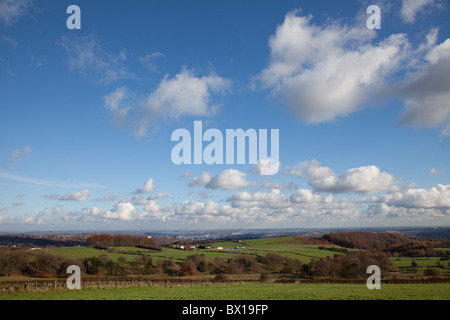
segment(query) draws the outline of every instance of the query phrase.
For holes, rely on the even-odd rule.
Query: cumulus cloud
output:
[[[115,219],[129,221],[135,219],[137,211],[133,205],[129,202],[118,202],[114,207],[114,209],[106,211],[103,215],[104,218],[109,219]]]
[[[136,136],[141,137],[145,135],[149,127],[162,120],[167,121],[177,121],[183,117],[196,116],[210,116],[216,114],[220,105],[213,101],[213,97],[218,94],[224,94],[231,84],[231,81],[220,77],[214,73],[204,76],[198,76],[193,71],[183,68],[180,72],[171,78],[166,74],[156,89],[144,97],[141,96],[136,99],[136,94],[126,87],[121,87],[104,97],[105,106],[110,112],[112,117],[118,124],[132,127]]]
[[[426,216],[450,216],[450,185],[443,185],[439,184],[434,187],[427,189],[410,188],[371,199],[372,204],[367,208],[367,214],[373,216]]]
[[[202,172],[201,176],[199,177],[193,177],[188,183],[189,186],[202,186],[206,185],[211,181],[212,177],[208,172]]]
[[[153,192],[156,188],[156,187],[152,178],[151,178],[147,180],[142,188],[137,189],[135,193],[149,193]]]
[[[246,174],[235,169],[226,169],[217,175],[211,178],[209,182],[206,184],[206,188],[214,189],[233,190],[244,188],[252,185],[253,184],[245,179]]]
[[[400,99],[404,104],[404,110],[400,117],[399,124],[407,124],[416,128],[423,126],[434,127],[446,124],[442,131],[442,136],[448,136],[450,131],[450,72],[450,38],[437,45],[438,29],[433,29],[424,37],[424,41],[416,46],[412,46],[405,34],[393,34],[375,43],[375,31],[348,26],[334,20],[325,26],[317,26],[312,23],[312,16],[300,16],[298,11],[292,11],[286,15],[284,22],[279,26],[269,41],[271,51],[269,65],[254,79],[264,87],[270,90],[272,97],[287,105],[288,110],[299,122],[310,124],[334,121],[339,118],[353,113],[364,107],[373,106],[391,98]],[[432,1],[416,0],[403,2],[403,16],[411,18],[420,10]]]
[[[90,194],[90,191],[87,189],[69,194],[63,195],[62,196],[55,194],[48,194],[44,195],[44,198],[55,200],[72,201],[77,201],[81,202],[85,201]]]
[[[282,208],[287,208],[290,206],[288,197],[280,193],[280,190],[274,189],[269,192],[262,192],[258,191],[252,194],[248,192],[240,192],[233,195],[226,200],[231,203],[233,207],[240,208],[248,207],[277,209]]]
[[[10,26],[16,23],[19,19],[21,17],[26,14],[29,10],[32,4],[32,0],[0,0],[0,21],[6,26]]]
[[[156,220],[165,221],[166,217],[164,212],[163,211],[162,212],[160,207],[155,201],[151,200],[145,205],[143,210],[140,214],[139,218],[142,220]]]
[[[429,189],[409,189],[405,191],[401,192],[396,192],[388,195],[382,198],[383,202],[388,205],[399,207],[410,208],[443,208],[450,209],[450,185],[444,185],[438,184],[438,185]]]
[[[320,194],[316,194],[311,191],[312,190],[304,189],[299,189],[292,194],[289,199],[291,203],[295,204],[308,205],[316,205],[326,203],[331,203],[333,200],[332,194],[326,197],[321,196]]]
[[[419,66],[417,71],[409,74],[405,80],[391,89],[397,92],[393,93],[405,101],[405,109],[399,120],[400,125],[408,124],[416,128],[424,126],[431,127],[435,127],[445,123],[450,124],[450,48],[450,39],[446,39],[443,43],[431,46],[424,58],[425,62],[423,65]],[[429,42],[432,44],[436,41],[437,33],[435,30],[430,36]],[[441,133],[446,136],[446,129],[444,128]]]
[[[206,202],[188,201],[184,201],[173,209],[173,218],[182,221],[187,221],[195,223],[208,221],[221,222],[231,221],[232,222],[239,220],[242,211],[236,208],[226,205],[219,205],[218,203],[211,201]]]
[[[434,0],[403,0],[402,2],[401,15],[402,19],[406,22],[410,23],[414,22],[418,13],[423,11],[424,8],[434,3]]]
[[[191,71],[184,67],[180,72],[171,79],[167,74],[156,89],[145,99],[141,105],[141,113],[137,135],[141,136],[145,135],[147,128],[158,120],[178,120],[183,117],[190,116],[210,116],[215,114],[218,106],[212,102],[211,97],[213,93],[222,93],[230,87],[231,81],[220,77],[214,74],[206,76],[197,76]]]
[[[298,16],[298,11],[294,11],[287,14],[283,23],[277,29],[275,35],[271,37],[269,43],[271,50],[270,64],[257,78],[264,87],[271,89],[273,95],[280,98],[287,105],[290,112],[300,121],[304,123],[317,123],[331,121],[356,111],[363,102],[367,102],[374,89],[382,83],[383,79],[396,69],[404,53],[403,48],[409,45],[407,38],[403,35],[393,35],[376,45],[369,44],[375,34],[369,30],[341,25],[337,22],[333,22],[324,27],[315,26],[311,22],[313,16]]]
[[[314,160],[302,162],[292,167],[287,167],[286,174],[309,179],[309,184],[314,190],[319,192],[342,193],[355,192],[365,194],[375,193],[381,191],[390,190],[394,188],[396,182],[393,176],[385,172],[382,172],[378,167],[373,165],[350,169],[341,175],[337,175],[331,168],[322,166],[315,158]]]

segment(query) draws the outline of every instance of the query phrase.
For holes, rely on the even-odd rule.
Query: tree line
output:
[[[418,257],[423,256],[427,257],[432,256],[437,256],[440,254],[433,248],[450,248],[450,239],[420,238],[413,238],[391,233],[384,233],[380,234],[368,232],[339,232],[323,235],[322,238],[330,242],[346,248],[360,249],[372,252],[384,252],[396,256]]]
[[[158,243],[155,239],[139,236],[121,235],[97,234],[86,239],[87,244],[94,247],[99,248],[105,249],[109,247],[138,247],[152,249],[159,249]]]

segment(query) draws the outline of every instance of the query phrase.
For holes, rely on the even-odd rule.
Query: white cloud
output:
[[[229,221],[234,222],[240,218],[239,215],[244,212],[239,209],[226,205],[220,205],[215,202],[211,201],[205,202],[188,201],[184,201],[174,209],[173,207],[173,216],[169,218],[176,219],[180,221],[185,221],[193,223],[212,221],[217,222],[224,222]]]
[[[110,112],[114,121],[120,125],[127,125],[127,114],[131,107],[129,106],[123,106],[124,101],[128,100],[132,94],[126,87],[120,87],[113,92],[109,94],[104,97],[105,106]]]
[[[311,191],[312,190],[304,189],[299,189],[292,194],[289,199],[291,203],[296,204],[307,205],[316,205],[324,203],[330,203],[333,201],[333,197],[330,195],[326,197],[322,197],[320,194],[316,194]]]
[[[128,71],[124,64],[127,59],[126,51],[122,51],[115,55],[107,53],[103,48],[98,38],[94,36],[74,37],[63,36],[60,42],[60,44],[66,51],[68,55],[68,66],[71,71],[77,71],[84,75],[91,77],[100,82],[107,83],[123,78],[135,78],[134,74]]]
[[[405,80],[392,88],[394,94],[405,100],[405,110],[400,119],[400,125],[408,124],[416,128],[424,126],[431,127],[435,127],[445,123],[450,124],[450,38],[437,45],[433,45],[437,36],[437,31],[430,35],[429,44],[430,48],[424,58],[425,63],[418,67],[417,71],[409,74]],[[446,135],[446,128],[444,128],[441,134]]]
[[[287,174],[309,179],[309,184],[315,191],[322,192],[340,193],[355,192],[365,194],[375,193],[381,191],[390,190],[394,188],[396,182],[393,176],[385,172],[383,172],[377,167],[373,165],[349,169],[343,174],[338,176],[331,168],[322,166],[319,161],[315,160],[302,162],[292,167],[287,167]]]
[[[232,207],[239,208],[243,208],[247,207],[254,208],[268,208],[273,209],[288,208],[290,205],[288,197],[280,193],[280,190],[276,189],[273,189],[269,192],[262,192],[258,191],[252,194],[248,192],[240,192],[233,195],[228,198],[227,201],[232,203]]]
[[[230,190],[234,190],[244,188],[252,185],[253,184],[245,179],[246,174],[235,169],[226,169],[217,175],[211,178],[209,182],[206,184],[206,188],[217,189]]]
[[[154,201],[149,201],[144,207],[144,208],[139,217],[140,219],[145,220],[156,220],[165,221],[166,217],[166,214],[162,211],[161,210],[160,206]]]
[[[104,213],[103,217],[107,219],[115,219],[129,221],[135,219],[136,217],[137,210],[135,208],[131,203],[127,202],[120,202],[115,205],[113,210],[109,210]]]
[[[136,193],[149,193],[153,192],[156,188],[156,187],[152,178],[149,178],[145,183],[143,187],[137,190],[136,189]]]
[[[7,208],[5,206],[1,205],[0,206],[0,211],[6,210]]]
[[[166,192],[161,192],[155,195],[151,195],[149,198],[148,196],[148,200],[163,199],[167,198],[168,196]]]
[[[171,78],[166,75],[161,82],[156,90],[154,90],[142,104],[141,109],[141,117],[139,123],[139,129],[136,135],[141,136],[145,135],[147,128],[158,120],[178,120],[182,117],[191,116],[209,116],[214,115],[218,106],[211,101],[211,97],[213,93],[223,93],[231,86],[231,81],[212,74],[207,76],[197,77],[193,72],[183,68],[180,73]]]
[[[415,21],[416,16],[419,12],[423,12],[423,10],[425,7],[430,5],[434,3],[434,0],[403,0],[402,4],[401,13],[402,19],[406,22],[411,23]]]
[[[35,220],[33,218],[29,217],[26,218],[22,220],[21,219],[21,223],[28,224],[35,224]]]
[[[171,79],[167,74],[159,84],[157,88],[144,98],[141,97],[137,98],[134,92],[125,87],[118,88],[113,92],[104,97],[105,106],[110,112],[114,120],[121,125],[127,125],[133,129],[136,136],[141,137],[145,135],[149,127],[162,120],[172,121],[176,121],[183,117],[196,116],[210,116],[215,114],[220,106],[213,101],[213,96],[217,94],[224,94],[231,84],[230,80],[222,78],[212,73],[207,76],[197,76],[191,71],[184,68]]]
[[[409,46],[407,38],[403,35],[393,35],[374,46],[370,42],[376,33],[366,29],[343,26],[336,22],[332,22],[325,27],[318,27],[311,23],[312,17],[298,16],[296,11],[287,14],[283,23],[277,29],[275,35],[270,38],[271,57],[269,65],[257,78],[264,86],[272,90],[272,95],[280,98],[287,105],[289,110],[300,122],[313,123],[332,121],[339,117],[347,115],[358,110],[363,103],[368,102],[371,95],[389,74],[398,68],[400,60],[404,57],[404,48]]]
[[[442,185],[438,184],[438,185],[429,189],[409,189],[403,192],[399,192],[393,193],[387,196],[382,198],[387,205],[399,207],[410,208],[445,208],[450,209],[450,185]]]
[[[94,206],[90,208],[89,213],[91,215],[96,216],[101,215],[102,212],[101,209],[98,208]]]
[[[202,186],[206,185],[210,182],[212,178],[210,174],[207,172],[202,172],[201,176],[199,177],[193,177],[189,183],[188,181],[188,185],[191,186]]]
[[[440,184],[428,189],[408,188],[399,192],[395,192],[371,199],[372,204],[368,208],[366,212],[368,216],[385,216],[389,217],[408,216],[428,216],[437,217],[450,216],[450,185],[440,185]]]
[[[32,4],[32,0],[0,0],[0,21],[6,26],[10,26],[17,22],[19,18],[26,14],[30,8]]]
[[[435,168],[433,168],[429,170],[429,175],[439,175],[445,172],[445,170],[439,170]]]
[[[55,200],[72,201],[77,201],[81,202],[85,201],[88,196],[90,195],[90,191],[87,189],[76,192],[60,196],[56,194],[48,194],[44,195],[44,198]]]
[[[299,122],[310,124],[332,121],[355,112],[364,107],[380,104],[390,98],[397,98],[404,102],[404,111],[400,116],[400,124],[407,124],[416,128],[424,126],[435,127],[445,124],[441,134],[448,137],[450,129],[450,38],[437,45],[437,29],[433,29],[426,35],[424,42],[413,48],[405,34],[394,34],[374,44],[375,31],[349,26],[333,21],[323,27],[312,24],[312,16],[299,16],[297,10],[287,14],[283,23],[279,26],[269,42],[271,50],[270,63],[255,79],[265,88],[270,89],[272,96],[287,105],[289,111]],[[411,17],[431,1],[404,1],[405,16]]]

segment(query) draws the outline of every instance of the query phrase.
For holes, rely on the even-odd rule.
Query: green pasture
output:
[[[267,300],[449,300],[450,284],[382,284],[381,289],[370,290],[363,284],[281,284],[247,283],[245,284],[226,284],[192,285],[182,284],[167,286],[134,287],[115,289],[91,289],[71,290],[67,289],[43,292],[16,292],[5,294],[0,294],[0,300],[256,300],[260,301]]]
[[[431,267],[440,268],[442,272],[442,276],[450,276],[450,264],[449,266],[450,261],[441,261],[439,257],[395,257],[391,259],[395,267],[405,271],[412,272],[412,263],[413,261],[418,265],[415,267],[416,273],[423,274],[424,270]]]
[[[104,254],[109,257],[112,261],[117,262],[119,257],[125,257],[128,262],[132,262],[141,254],[150,255],[155,263],[159,260],[174,260],[174,262],[182,262],[187,256],[197,254],[204,254],[207,260],[210,261],[217,257],[223,257],[227,258],[235,256],[239,254],[245,254],[253,256],[264,256],[270,253],[274,253],[294,259],[298,259],[305,263],[309,263],[311,259],[319,259],[327,256],[332,257],[336,252],[325,250],[319,250],[317,245],[308,245],[289,242],[294,238],[288,237],[281,237],[279,238],[267,238],[246,240],[242,244],[234,241],[215,242],[210,244],[216,247],[222,247],[225,249],[199,249],[196,251],[190,251],[171,248],[163,248],[159,253],[153,250],[131,247],[118,247],[107,250],[103,250],[90,247],[69,247],[53,248],[43,249],[50,253],[68,258],[74,258],[82,260],[87,257],[98,256]],[[239,246],[241,249],[234,249]]]

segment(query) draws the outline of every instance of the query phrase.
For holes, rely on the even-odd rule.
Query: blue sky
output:
[[[0,0],[0,231],[62,230],[185,229],[304,227],[448,226],[450,221],[450,139],[450,47],[449,4],[439,0],[369,1],[73,1]],[[278,129],[280,169],[276,175],[264,176],[254,164],[175,165],[171,158],[173,131],[181,127],[193,133],[194,121],[202,121],[204,130],[215,127],[225,135],[226,129]],[[68,30],[66,8],[73,3],[81,8],[81,29]],[[368,30],[366,8],[374,3],[381,9],[381,29]]]

